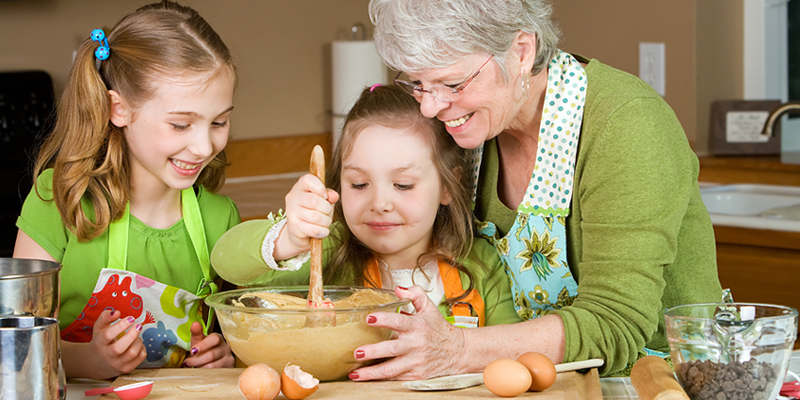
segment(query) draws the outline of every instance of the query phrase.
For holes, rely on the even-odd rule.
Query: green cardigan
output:
[[[261,257],[261,247],[267,233],[275,222],[268,219],[247,221],[231,229],[218,241],[211,254],[211,262],[218,274],[224,279],[232,283],[243,286],[278,286],[309,285],[309,263],[305,262],[301,268],[295,271],[280,271],[272,270]],[[515,311],[507,277],[496,251],[489,243],[482,239],[476,239],[468,257],[460,262],[475,276],[474,287],[481,296],[485,304],[486,326],[521,322]],[[323,269],[327,264],[328,254],[332,249],[333,241],[330,237],[323,240]],[[353,276],[346,276],[332,283],[340,285],[351,285],[355,283]],[[451,316],[445,302],[439,305],[439,310],[443,316]],[[467,276],[461,271],[462,287],[467,290],[469,282]],[[334,223],[332,230],[337,229]]]
[[[697,180],[699,164],[673,111],[653,89],[640,79],[594,60],[575,57],[587,63],[587,95],[575,170],[571,213],[567,219],[568,255],[569,267],[579,286],[577,298],[571,306],[555,311],[563,321],[566,341],[564,362],[594,358],[606,359],[601,373],[606,374],[621,370],[636,358],[643,347],[668,353],[662,309],[674,305],[704,302],[721,302],[722,295],[717,273],[714,234],[710,218],[701,198]],[[478,197],[477,218],[494,222],[502,234],[507,234],[517,213],[501,203],[497,195],[498,157],[493,139],[486,144]]]

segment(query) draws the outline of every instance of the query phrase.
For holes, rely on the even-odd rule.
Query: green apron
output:
[[[182,289],[159,282],[127,270],[128,235],[130,223],[129,204],[122,218],[109,226],[109,262],[107,268],[102,269],[90,300],[78,318],[61,333],[62,339],[74,342],[89,342],[92,338],[92,329],[101,312],[107,309],[121,312],[121,318],[133,317],[143,327],[140,336],[144,343],[147,353],[146,359],[137,368],[180,367],[191,345],[191,324],[197,321],[204,325],[204,334],[208,332],[209,323],[203,321],[201,308],[202,298],[219,290],[212,278],[204,227],[196,195],[192,187],[181,191],[183,219],[202,270],[203,278],[194,294]],[[209,310],[207,322],[213,318],[213,310]]]

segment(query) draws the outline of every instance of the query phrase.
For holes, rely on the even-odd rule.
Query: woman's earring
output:
[[[529,74],[525,73],[522,82],[522,92],[524,99],[527,99],[529,94],[530,86]]]

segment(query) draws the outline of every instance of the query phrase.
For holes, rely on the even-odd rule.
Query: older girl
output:
[[[214,271],[210,269],[208,251],[224,232],[240,221],[237,209],[228,198],[213,193],[223,185],[226,160],[222,151],[227,142],[237,74],[227,46],[195,10],[167,1],[145,6],[120,20],[107,35],[98,28],[80,46],[59,106],[56,126],[41,149],[35,167],[36,184],[25,203],[17,224],[19,231],[13,257],[55,260],[63,265],[60,319],[64,367],[67,377],[111,378],[139,367],[181,366],[232,367],[234,362],[230,349],[219,334],[206,335],[209,325],[200,309],[202,298],[216,289]]]

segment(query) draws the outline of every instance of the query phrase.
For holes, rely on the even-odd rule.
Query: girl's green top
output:
[[[218,274],[224,279],[235,284],[245,286],[276,286],[309,285],[310,263],[306,261],[299,270],[292,271],[272,270],[261,257],[261,248],[267,232],[277,221],[266,219],[245,222],[231,229],[218,241],[211,254],[211,262]],[[474,287],[482,297],[486,307],[486,326],[521,322],[514,309],[507,277],[495,249],[483,239],[475,239],[471,252],[461,263],[475,276]],[[327,265],[329,253],[335,241],[329,237],[323,240],[323,268]],[[336,282],[325,282],[325,284],[352,285],[356,283],[353,275],[337,277]],[[443,316],[449,316],[448,308],[444,302],[438,306]],[[466,290],[469,283],[467,276],[461,272],[462,286]],[[335,233],[337,224],[333,224],[331,231]],[[357,267],[350,265],[349,272]]]
[[[64,224],[54,201],[46,201],[52,199],[52,185],[53,169],[47,169],[38,177],[37,184],[27,197],[20,216],[17,221],[17,226],[35,241],[56,260],[62,264],[61,277],[61,305],[59,318],[61,330],[77,318],[89,300],[101,270],[108,265],[108,231],[87,242],[79,242],[77,238]],[[203,277],[202,271],[183,219],[166,229],[151,228],[131,214],[128,249],[127,270],[144,276],[195,293]],[[240,222],[240,215],[234,203],[225,196],[210,193],[200,186],[196,191],[206,233],[207,244],[210,251],[224,232]],[[82,201],[82,209],[91,220],[95,216],[91,204],[85,197]]]

